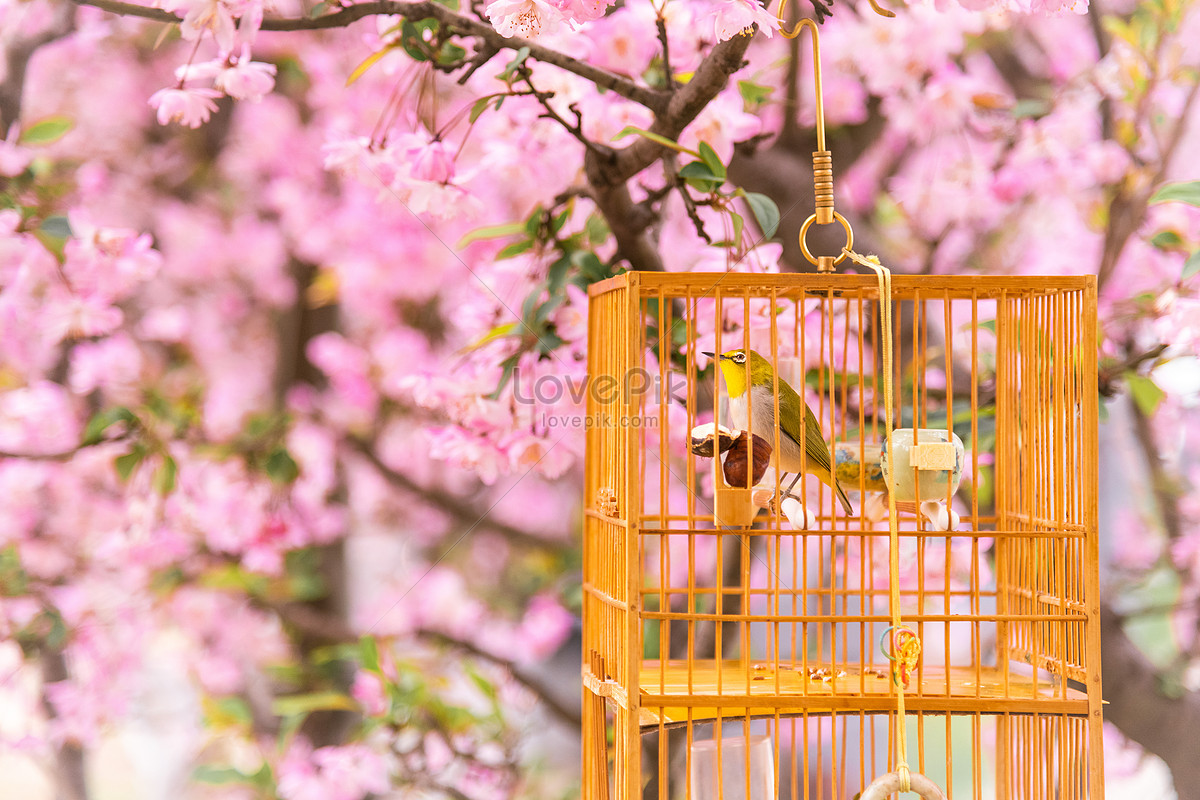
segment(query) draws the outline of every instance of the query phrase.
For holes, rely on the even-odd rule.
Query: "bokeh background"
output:
[[[96,0],[0,0],[0,480],[0,764],[6,798],[562,798],[578,796],[581,421],[589,284],[625,269],[804,271],[795,233],[811,211],[812,59],[806,40],[781,37],[776,13],[748,0],[522,0],[363,4],[249,0],[165,0],[152,6]],[[1200,7],[1189,0],[940,0],[897,7],[894,20],[840,0],[822,27],[825,109],[839,205],[859,236],[857,249],[911,274],[1096,274],[1100,298],[1102,556],[1108,797],[1200,797],[1200,299]],[[828,9],[790,4],[784,18]],[[629,126],[678,143],[665,148]]]

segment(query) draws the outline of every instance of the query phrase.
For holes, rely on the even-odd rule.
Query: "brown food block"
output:
[[[760,481],[769,465],[772,448],[765,438],[742,431],[734,441],[725,458],[723,467],[725,482],[732,487],[748,488]],[[750,440],[753,440],[753,458],[750,457]],[[752,461],[753,470],[747,468]]]

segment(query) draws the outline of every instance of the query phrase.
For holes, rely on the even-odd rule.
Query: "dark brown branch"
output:
[[[1111,36],[1104,28],[1103,15],[1098,3],[1093,0],[1089,4],[1087,12],[1090,29],[1098,49],[1098,61],[1106,56],[1110,48]],[[1114,138],[1114,124],[1111,100],[1106,94],[1102,94],[1099,106],[1101,118],[1101,137],[1106,140]]]
[[[657,215],[633,202],[627,184],[628,180],[663,156],[667,149],[647,138],[638,138],[631,146],[605,154],[588,150],[585,159],[585,172],[593,191],[593,198],[613,233],[620,255],[636,270],[662,271],[663,265],[656,246],[645,233],[654,222]],[[702,62],[689,82],[671,94],[665,109],[657,115],[650,131],[676,140],[680,134],[727,84],[730,76],[743,66],[745,52],[751,40],[750,36],[736,36],[715,46]]]
[[[661,46],[662,60],[664,75],[664,81],[667,88],[672,91],[676,88],[676,82],[673,75],[673,70],[671,64],[669,42],[665,19],[660,12],[656,17],[656,25],[658,37]]]
[[[3,57],[5,61],[4,79],[0,86],[0,135],[5,135],[11,125],[19,119],[22,106],[26,71],[30,59],[38,49],[66,35],[74,29],[75,7],[70,5],[61,5],[56,8],[52,24],[45,31],[27,39],[17,39],[6,44],[3,49]]]
[[[89,796],[86,773],[85,752],[79,743],[72,741],[66,741],[56,746],[55,757],[55,772],[54,779],[59,797],[63,800],[86,800]],[[66,680],[70,677],[64,655],[61,651],[47,646],[42,649],[40,656],[42,670],[43,686]],[[43,706],[49,718],[53,718],[58,714],[43,692]]]
[[[1136,371],[1143,363],[1156,361],[1168,348],[1168,344],[1160,344],[1148,350],[1130,355],[1118,362],[1102,363],[1098,371],[1098,380],[1099,392],[1102,397],[1112,397],[1116,395],[1124,375],[1130,371]]]
[[[743,67],[745,53],[753,37],[740,35],[716,45],[704,59],[689,82],[672,94],[665,108],[659,113],[649,131],[670,139],[677,139],[680,134],[726,86],[731,75]],[[585,164],[586,173],[594,187],[623,183],[659,159],[665,148],[648,138],[639,138],[626,148],[616,151],[611,158],[601,159],[590,157]]]
[[[1165,178],[1174,155],[1187,130],[1191,116],[1191,110],[1200,92],[1200,81],[1191,86],[1181,110],[1176,117],[1176,121],[1161,150],[1161,160],[1150,181],[1145,184],[1146,188],[1134,195],[1128,194],[1118,187],[1111,202],[1108,215],[1110,221],[1105,233],[1104,248],[1097,274],[1097,287],[1100,292],[1111,277],[1129,239],[1140,227],[1147,211],[1149,199],[1158,186]]]
[[[83,444],[69,450],[52,453],[21,453],[6,451],[0,451],[0,459],[18,459],[34,461],[43,461],[64,462],[70,460],[81,451],[86,448],[128,440],[132,436],[128,432],[118,436],[103,440],[94,444]]]
[[[1200,796],[1200,761],[1197,757],[1195,737],[1182,733],[1200,730],[1200,694],[1186,691],[1176,696],[1168,696],[1163,690],[1160,671],[1140,650],[1124,631],[1122,617],[1106,604],[1101,607],[1101,658],[1105,699],[1109,702],[1104,711],[1106,720],[1116,725],[1124,735],[1163,759],[1170,770],[1179,800],[1197,800]]]
[[[594,187],[592,193],[593,200],[605,218],[616,242],[619,256],[628,261],[632,269],[647,271],[663,271],[664,267],[656,245],[644,234],[657,218],[656,212],[634,203],[627,185],[622,182]]]
[[[352,5],[334,13],[314,18],[268,18],[263,20],[261,29],[271,31],[325,30],[345,27],[365,17],[383,15],[395,15],[416,20],[433,18],[454,34],[476,38],[482,42],[484,47],[515,50],[528,47],[531,58],[562,68],[620,96],[658,112],[665,107],[666,95],[635,83],[631,80],[530,41],[502,36],[488,24],[456,13],[436,2],[395,2],[391,0]],[[169,24],[180,23],[183,19],[168,12],[118,0],[71,0],[76,4],[92,6],[118,15],[139,17]]]
[[[608,147],[599,145],[586,137],[582,128],[582,116],[577,105],[573,103],[568,106],[575,117],[575,123],[569,122],[552,107],[549,101],[555,96],[553,92],[543,92],[536,89],[533,85],[528,74],[523,77],[524,82],[529,86],[530,92],[544,109],[544,113],[539,117],[549,119],[556,122],[589,150],[603,154],[612,151]]]

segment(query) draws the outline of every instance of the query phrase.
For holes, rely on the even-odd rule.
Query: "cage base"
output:
[[[709,660],[691,663],[647,661],[642,664],[639,720],[642,726],[670,725],[737,715],[762,716],[829,713],[835,710],[858,710],[874,713],[893,711],[895,703],[887,668],[875,666],[840,666],[835,669],[818,663],[775,666],[769,662],[715,661]],[[1060,713],[1086,715],[1088,711],[1087,693],[1045,675],[1006,673],[998,667],[957,668],[926,667],[915,676],[907,691],[909,708],[931,712]]]

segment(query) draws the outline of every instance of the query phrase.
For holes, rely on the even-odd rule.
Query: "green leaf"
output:
[[[234,696],[225,696],[210,699],[206,701],[206,716],[219,724],[251,725],[253,721],[253,714],[248,704],[242,698]]]
[[[371,54],[354,69],[346,81],[345,86],[348,87],[354,83],[372,67],[393,49],[392,47],[387,47]]]
[[[1185,281],[1200,272],[1200,250],[1197,250],[1188,258],[1183,267],[1180,280]]]
[[[265,471],[272,481],[278,484],[290,484],[299,477],[299,467],[285,448],[281,446],[274,449],[269,455],[265,464]]]
[[[313,6],[308,15],[310,19],[315,19],[323,15],[330,8],[330,4],[324,0],[318,3]]]
[[[1030,118],[1036,119],[1046,116],[1052,109],[1051,104],[1043,100],[1027,98],[1016,101],[1011,110],[1012,116],[1017,119]]]
[[[1162,231],[1154,236],[1151,240],[1151,244],[1158,249],[1168,249],[1177,247],[1183,244],[1183,240],[1176,231]]]
[[[130,410],[123,406],[115,406],[100,411],[90,419],[85,429],[81,444],[83,446],[92,446],[102,441],[103,435],[108,428],[120,422],[135,423],[137,419]]]
[[[540,231],[544,210],[539,203],[533,210],[524,223],[524,233],[531,239],[537,239]]]
[[[699,142],[699,156],[701,160],[717,178],[723,181],[726,177],[726,168],[719,156],[711,146],[705,142]]]
[[[553,263],[548,269],[547,280],[547,285],[548,289],[551,294],[556,294],[561,290],[572,262],[571,256],[563,256]]]
[[[56,142],[72,129],[74,123],[71,119],[63,116],[52,116],[39,121],[23,131],[19,138],[18,144],[28,146],[46,145]]]
[[[162,462],[156,470],[153,479],[153,485],[155,490],[164,496],[170,494],[174,489],[176,484],[177,468],[176,462],[171,456],[165,455]]]
[[[487,698],[494,701],[498,698],[498,691],[494,683],[485,678],[474,666],[470,661],[464,660],[462,663],[464,670],[479,691]]]
[[[141,443],[136,443],[130,451],[114,459],[114,465],[122,482],[127,482],[146,455],[145,447]]]
[[[688,154],[700,159],[700,153],[684,147],[677,142],[664,136],[633,126],[626,126],[612,138],[614,142],[629,135],[635,134],[681,153]]]
[[[524,239],[510,244],[501,249],[497,254],[495,260],[504,260],[528,251],[533,248],[534,242],[529,239]]]
[[[750,81],[740,80],[738,84],[739,91],[743,99],[745,105],[748,111],[752,111],[767,101],[775,89],[772,87],[764,86]]]
[[[1167,184],[1162,187],[1150,198],[1149,203],[1154,204],[1166,202],[1181,202],[1195,206],[1200,207],[1200,181],[1192,181]]]
[[[58,650],[67,642],[69,635],[63,617],[56,611],[50,611],[44,612],[43,616],[48,618],[50,622],[50,630],[45,634],[44,641],[46,646],[53,650]]]
[[[701,192],[710,193],[716,191],[723,182],[723,178],[713,173],[703,161],[693,161],[683,166],[678,173],[691,186]]]
[[[430,28],[425,24],[427,20],[423,20],[415,24],[407,19],[401,25],[401,32],[400,45],[409,56],[418,62],[427,62],[431,59],[421,32]]]
[[[248,782],[248,777],[238,770],[231,767],[219,767],[212,765],[200,765],[192,772],[192,777],[195,782],[212,785],[222,785],[244,783]]]
[[[591,251],[578,250],[571,253],[571,262],[588,284],[603,280],[609,276],[603,264],[597,256]]]
[[[521,326],[519,322],[509,322],[500,324],[494,327],[488,332],[474,342],[463,348],[460,353],[467,353],[478,349],[498,339],[510,336],[519,335]]]
[[[731,244],[734,248],[738,248],[740,245],[744,228],[744,219],[741,215],[734,212],[730,212],[733,228]]]
[[[511,380],[522,354],[518,351],[501,362],[502,374],[497,386],[493,393],[489,394],[487,399],[498,400],[503,392],[507,384]]]
[[[472,106],[469,116],[469,122],[473,124],[486,110],[493,97],[490,95],[478,98]],[[467,233],[468,238],[473,234]]]
[[[777,231],[781,216],[778,207],[772,199],[764,194],[752,192],[745,192],[745,198],[756,221],[761,230],[764,239],[770,239]]]
[[[545,332],[539,336],[537,344],[537,351],[544,355],[548,355],[564,345],[565,341],[555,333],[549,332]]]
[[[48,236],[59,239],[66,239],[73,236],[73,231],[66,216],[56,215],[45,218],[39,226],[38,231]]]
[[[1126,374],[1126,381],[1134,401],[1145,416],[1152,416],[1166,394],[1151,378],[1130,372]]]
[[[364,635],[360,639],[360,662],[363,668],[370,671],[378,672],[380,668],[378,645],[376,638],[374,636]]]
[[[276,698],[272,704],[272,713],[278,716],[287,717],[323,710],[337,710],[356,711],[359,707],[351,698],[339,692],[325,691]]]
[[[559,233],[570,217],[572,209],[569,204],[560,214],[551,220],[551,232],[555,234]]]
[[[606,241],[610,234],[610,230],[605,219],[600,214],[593,214],[588,217],[585,223],[584,229],[588,240],[592,245],[598,245]]]
[[[438,54],[437,60],[439,65],[445,66],[449,66],[461,63],[464,59],[466,55],[466,50],[459,46],[449,42],[445,42]]]
[[[496,78],[510,84],[517,76],[517,72],[528,57],[531,51],[528,46],[523,46],[518,50],[511,61],[507,63],[503,71]]]
[[[548,321],[551,315],[561,306],[564,301],[563,296],[555,296],[540,305],[534,314],[532,322],[532,327],[540,330]]]
[[[523,221],[483,227],[473,230],[464,235],[457,244],[457,249],[462,249],[474,242],[486,239],[500,238],[524,233],[525,227]]]

